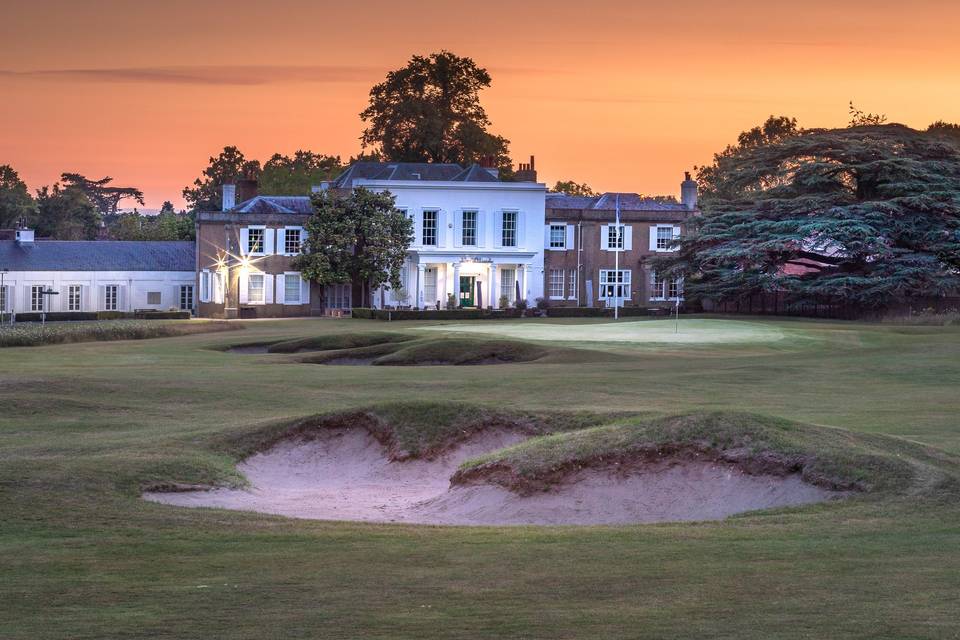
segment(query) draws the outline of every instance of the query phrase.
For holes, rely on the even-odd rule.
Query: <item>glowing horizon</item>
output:
[[[237,145],[247,156],[264,161],[275,152],[290,154],[298,148],[347,157],[359,152],[360,118],[370,87],[414,55],[445,49],[471,57],[491,72],[494,86],[480,95],[493,123],[491,131],[509,138],[515,163],[535,154],[541,182],[572,179],[597,189],[678,195],[683,172],[706,162],[740,133],[772,114],[796,116],[802,126],[844,126],[848,102],[919,129],[936,120],[960,121],[960,3],[920,0],[908,6],[887,0],[836,2],[817,0],[785,6],[757,0],[736,0],[719,7],[709,2],[689,0],[669,4],[608,0],[591,4],[538,0],[520,4],[495,0],[467,6],[420,1],[402,7],[380,0],[368,1],[362,14],[340,3],[277,0],[269,5],[218,1],[197,6],[182,0],[147,6],[104,0],[85,8],[64,0],[40,2],[12,2],[0,27],[0,164],[12,164],[32,190],[56,181],[62,172],[79,172],[96,179],[110,174],[118,185],[141,187],[151,209],[168,199],[182,206],[181,192],[225,145]]]

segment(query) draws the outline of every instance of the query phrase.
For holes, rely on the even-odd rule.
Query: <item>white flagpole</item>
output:
[[[614,297],[615,311],[614,319],[618,320],[619,314],[620,292],[619,253],[623,240],[621,233],[620,220],[620,196],[618,192],[616,196],[616,219],[615,224],[617,243],[615,249],[615,264],[614,287],[615,295]]]

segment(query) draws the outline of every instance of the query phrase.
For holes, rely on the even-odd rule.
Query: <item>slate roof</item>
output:
[[[608,192],[594,197],[574,196],[558,193],[547,193],[546,198],[546,209],[616,210],[616,195],[620,196],[620,211],[649,211],[672,212],[688,212],[687,207],[680,203],[665,203],[649,198],[645,198],[635,193],[618,193]]]
[[[50,241],[40,240],[33,243],[18,243],[14,241],[0,241],[0,268],[12,271],[194,271],[196,267],[195,258],[195,243],[191,241]]]
[[[235,213],[264,214],[309,214],[313,213],[310,196],[257,196],[239,204],[229,211]]]
[[[351,188],[355,180],[362,179],[383,181],[404,180],[440,181],[500,182],[499,180],[484,169],[475,164],[465,169],[460,165],[452,163],[377,162],[363,161],[354,163],[331,183],[331,188]]]

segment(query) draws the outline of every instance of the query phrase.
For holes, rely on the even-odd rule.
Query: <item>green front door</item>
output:
[[[460,276],[459,293],[459,302],[461,307],[471,307],[475,306],[475,286],[476,280],[475,276]]]

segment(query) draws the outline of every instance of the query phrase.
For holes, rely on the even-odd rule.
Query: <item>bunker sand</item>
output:
[[[508,430],[486,430],[434,460],[390,461],[383,446],[364,429],[332,429],[309,441],[285,441],[244,461],[239,467],[253,485],[249,490],[223,489],[169,493],[148,491],[144,497],[151,501],[186,507],[216,507],[310,519],[454,525],[588,525],[719,519],[745,511],[811,503],[829,499],[837,494],[803,482],[796,474],[784,477],[748,475],[732,464],[683,461],[664,461],[625,473],[602,469],[582,469],[553,490],[522,496],[497,485],[450,486],[450,478],[464,460],[520,442],[526,436]]]

